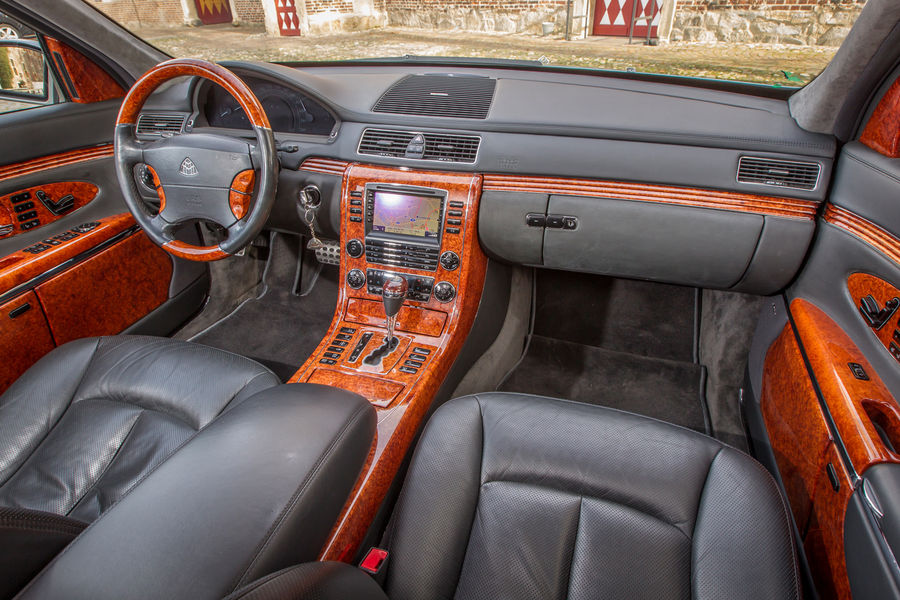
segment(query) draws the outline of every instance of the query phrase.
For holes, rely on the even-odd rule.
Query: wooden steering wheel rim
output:
[[[267,131],[271,136],[271,126],[262,105],[247,85],[233,73],[224,67],[213,63],[197,59],[180,59],[176,58],[159,64],[146,73],[130,88],[123,101],[116,120],[116,126],[136,126],[141,109],[148,98],[160,85],[174,78],[185,76],[195,76],[207,79],[221,86],[235,98],[242,108],[259,136],[259,130]],[[211,261],[229,257],[230,253],[222,249],[221,245],[199,246],[175,240],[171,240],[161,245],[166,251],[181,258],[197,261]]]

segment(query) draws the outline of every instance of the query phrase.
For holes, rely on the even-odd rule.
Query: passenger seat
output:
[[[786,505],[771,475],[752,458],[709,437],[659,421],[597,406],[521,394],[489,393],[455,399],[439,409],[426,427],[382,546],[389,551],[383,588],[359,568],[339,563],[309,563],[281,571],[236,592],[230,599],[363,598],[401,600],[444,598],[576,599],[593,598],[795,599],[800,596],[796,557]]]

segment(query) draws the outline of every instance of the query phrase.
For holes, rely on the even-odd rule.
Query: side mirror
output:
[[[3,113],[55,102],[52,81],[43,50],[37,42],[31,40],[13,39],[0,39],[0,113]]]

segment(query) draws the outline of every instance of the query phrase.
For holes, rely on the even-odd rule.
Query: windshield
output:
[[[153,2],[125,0],[85,0],[143,39],[174,57],[192,57],[210,60],[257,60],[275,62],[334,61],[412,56],[531,60],[554,66],[621,70],[797,87],[809,82],[827,65],[863,7],[864,0],[496,0],[157,0]]]

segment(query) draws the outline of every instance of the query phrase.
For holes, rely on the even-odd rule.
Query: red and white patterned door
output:
[[[300,25],[300,21],[296,11],[295,0],[275,0],[276,10],[279,28],[281,36],[297,36],[301,35]]]
[[[197,15],[203,25],[229,23],[233,20],[228,0],[194,0],[195,6],[197,11]]]
[[[648,14],[650,10],[654,9],[654,17],[652,22],[651,37],[656,37],[659,18],[661,0],[656,0],[654,8],[653,0],[596,0],[592,34],[608,36],[628,36],[631,22],[632,11],[636,2],[635,18]],[[638,20],[635,25],[634,32],[634,38],[646,37],[647,31],[647,20]]]

